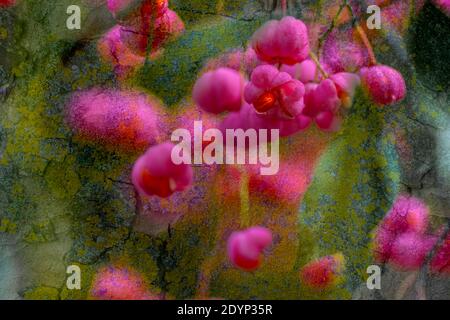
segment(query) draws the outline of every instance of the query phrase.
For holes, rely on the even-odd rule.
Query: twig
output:
[[[328,78],[329,77],[328,73],[324,70],[317,56],[311,51],[310,53],[310,57],[316,65],[319,71],[320,71],[324,78]]]
[[[324,42],[335,28],[337,24],[337,22],[343,9],[347,6],[347,2],[345,1],[343,1],[343,2],[339,8],[339,9],[332,21],[331,25],[330,26],[319,39],[317,53],[318,51],[318,56],[320,57]]]
[[[376,65],[377,63],[377,61],[374,53],[373,48],[365,32],[359,24],[360,23],[356,23],[356,29],[368,52],[370,61],[370,65]]]
[[[408,275],[400,284],[394,298],[397,300],[402,300],[406,294],[409,288],[410,289],[416,281],[420,272],[416,271]]]
[[[370,65],[376,65],[377,63],[373,48],[364,30],[360,25],[351,5],[348,2],[348,0],[344,0],[345,4],[349,11],[352,18],[352,24],[356,29],[362,41],[368,52],[370,61]]]
[[[287,15],[287,0],[281,0],[282,13],[284,17],[285,16]]]

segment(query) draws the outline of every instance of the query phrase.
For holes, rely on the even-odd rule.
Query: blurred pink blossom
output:
[[[81,138],[89,142],[95,142],[116,150],[132,152],[144,150],[149,146],[156,143],[161,137],[163,120],[162,113],[158,103],[145,94],[133,91],[122,91],[109,89],[93,88],[93,89],[77,92],[73,94],[68,105],[68,122],[73,131]]]
[[[157,300],[157,297],[151,294],[146,288],[144,279],[136,272],[128,268],[117,267],[107,267],[100,270],[95,277],[91,289],[91,295],[94,299],[103,300]]]

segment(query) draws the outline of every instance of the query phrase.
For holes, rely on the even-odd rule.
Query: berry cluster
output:
[[[429,210],[425,204],[417,198],[409,196],[399,196],[393,206],[379,226],[376,233],[374,250],[376,259],[380,262],[385,263],[389,263],[402,270],[414,270],[420,268],[424,263],[427,256],[436,245],[439,238],[439,234],[428,234],[429,224]],[[449,273],[450,269],[450,244],[450,238],[449,235],[431,260],[431,271],[438,273]]]
[[[222,129],[278,129],[281,137],[291,136],[314,125],[320,130],[327,132],[339,130],[347,109],[352,107],[355,92],[360,85],[376,105],[385,106],[400,102],[406,95],[406,84],[401,74],[391,67],[377,64],[374,58],[369,59],[355,47],[356,58],[349,69],[332,43],[325,44],[322,60],[311,51],[308,27],[300,20],[290,16],[277,20],[271,20],[256,31],[246,49],[232,51],[208,62],[193,87],[192,98],[198,108],[189,108],[174,121],[178,126],[190,128],[194,117],[200,117],[208,126]],[[194,170],[190,165],[173,163],[171,156],[174,145],[167,141],[167,120],[156,100],[135,91],[115,90],[94,88],[74,94],[69,104],[68,121],[74,132],[81,138],[120,150],[144,152],[133,165],[131,180],[138,194],[145,199],[174,197],[190,188],[194,180]],[[167,1],[145,0],[143,4],[130,18],[113,28],[99,41],[98,48],[101,56],[112,65],[121,77],[161,52],[163,46],[169,38],[180,33],[184,28],[182,21],[169,9]],[[378,229],[375,241],[376,256],[379,261],[391,263],[403,269],[418,269],[438,242],[439,234],[428,235],[428,208],[416,198],[400,197]],[[310,179],[304,172],[310,169],[293,156],[281,164],[277,177],[261,177],[253,165],[235,169],[243,182],[246,176],[250,192],[260,192],[269,198],[276,197],[295,203],[308,186]],[[263,254],[269,249],[273,239],[272,232],[264,227],[254,226],[245,230],[233,232],[228,239],[228,256],[233,265],[245,271],[253,271],[261,267]],[[106,269],[100,273],[94,284],[93,295],[100,298],[150,297],[141,287],[139,277],[124,270]],[[344,257],[339,253],[309,262],[300,271],[301,283],[311,288],[323,290],[335,285],[344,270]],[[432,271],[449,273],[450,240],[448,236],[431,259]],[[118,1],[108,0],[108,7],[114,15],[127,6],[130,1]],[[130,297],[130,284],[138,294]]]

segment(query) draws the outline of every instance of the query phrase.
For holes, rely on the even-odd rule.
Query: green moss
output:
[[[31,230],[26,233],[23,239],[25,242],[32,243],[40,243],[54,241],[57,239],[56,236],[53,223],[49,220],[37,223],[31,225]]]
[[[59,300],[59,293],[58,289],[55,288],[42,286],[43,287],[38,287],[28,290],[24,293],[24,298],[27,300]]]
[[[368,265],[372,264],[372,257],[370,247],[370,233],[389,208],[398,191],[399,180],[396,153],[390,139],[383,139],[384,112],[370,103],[360,90],[355,98],[355,102],[340,134],[331,144],[316,168],[313,181],[304,198],[299,216],[301,228],[300,232],[300,249],[305,245],[309,248],[312,244],[310,239],[303,240],[303,234],[312,235],[316,244],[315,250],[308,255],[302,250],[299,258],[302,264],[313,258],[342,252],[347,262],[346,274],[347,280],[346,286],[350,290],[359,285],[365,276],[365,271]]]
[[[16,233],[17,229],[17,224],[13,222],[10,219],[6,218],[2,218],[0,222],[0,233],[7,233],[12,234]]]
[[[208,58],[215,56],[234,48],[244,47],[252,34],[262,22],[262,19],[256,19],[253,21],[230,20],[225,18],[217,18],[207,23],[200,24],[191,29],[186,31],[184,35],[177,40],[166,47],[164,54],[161,58],[149,63],[142,68],[137,80],[138,85],[152,92],[162,99],[168,105],[174,105],[189,94],[198,73]]]

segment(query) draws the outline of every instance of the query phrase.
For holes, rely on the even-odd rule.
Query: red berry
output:
[[[246,230],[238,232],[234,232],[230,237],[228,241],[228,256],[234,265],[246,271],[253,271],[260,267],[261,261],[261,253],[272,241],[272,233],[268,229],[261,227],[253,227]]]
[[[302,268],[300,275],[303,284],[310,288],[322,290],[327,289],[333,286],[339,278],[342,273],[344,266],[344,257],[340,254],[336,254],[332,256],[327,256],[311,262]]]
[[[132,171],[132,181],[139,193],[145,196],[150,196],[154,195],[165,198],[170,196],[175,192],[184,190],[192,184],[193,174],[192,167],[186,164],[175,164],[172,160],[171,156],[174,145],[171,143],[164,143],[159,145],[149,148],[147,152],[136,161]]]
[[[438,250],[431,263],[431,270],[436,273],[438,273],[450,275],[450,233],[446,238],[443,243]]]

